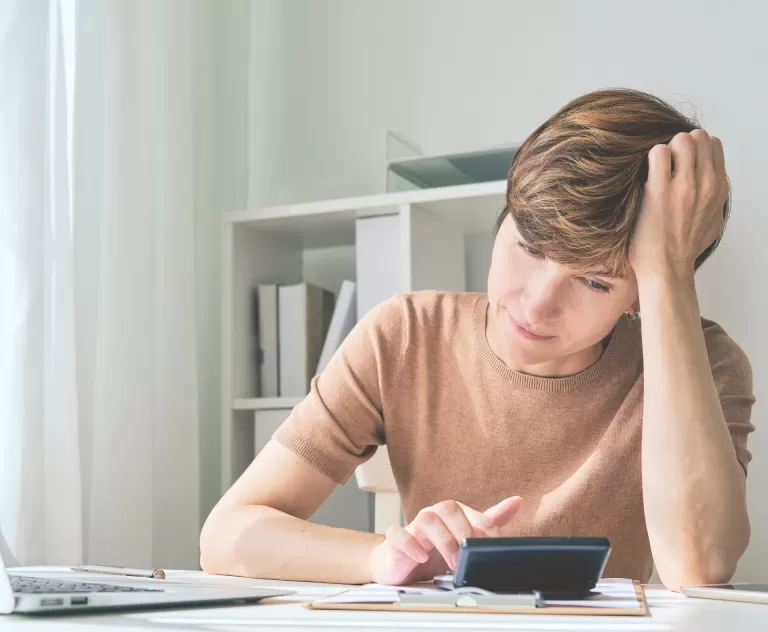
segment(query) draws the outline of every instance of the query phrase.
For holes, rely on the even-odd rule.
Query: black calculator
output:
[[[538,592],[545,598],[581,598],[590,596],[601,577],[607,563],[611,549],[609,539],[601,537],[521,537],[517,538],[467,538],[461,544],[455,572],[436,577],[434,582],[437,587],[450,590],[463,587],[475,587],[498,593]]]

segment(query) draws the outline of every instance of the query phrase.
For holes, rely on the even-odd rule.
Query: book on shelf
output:
[[[257,288],[257,329],[258,343],[257,364],[258,388],[257,392],[262,397],[277,397],[279,393],[279,364],[278,341],[278,284],[260,284]]]
[[[356,283],[345,279],[342,284],[332,315],[315,373],[318,375],[322,373],[335,352],[355,325],[357,320],[356,297]]]
[[[277,290],[278,296],[278,354],[279,396],[302,396],[308,393],[311,380],[314,377],[334,308],[334,293],[306,282],[293,285],[280,285]]]

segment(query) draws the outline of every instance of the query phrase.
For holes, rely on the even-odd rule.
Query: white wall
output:
[[[280,0],[250,0],[250,45],[248,59],[248,101],[249,113],[247,130],[248,148],[248,208],[257,208],[280,198],[278,171],[280,167],[278,156],[281,152],[282,137],[286,120],[283,110],[285,92],[283,79],[286,60],[286,48],[292,27],[286,23],[287,4]]]
[[[249,177],[251,203],[271,204],[369,193],[384,190],[385,132],[389,127],[403,132],[429,152],[458,151],[522,140],[532,129],[572,97],[597,88],[623,85],[648,91],[678,103],[694,103],[704,126],[723,138],[734,195],[734,214],[719,255],[700,273],[699,288],[704,314],[721,322],[752,358],[758,401],[753,414],[758,431],[750,441],[755,457],[750,473],[750,508],[753,524],[753,542],[740,570],[740,577],[757,580],[763,575],[761,560],[768,552],[768,501],[760,489],[768,480],[768,435],[764,420],[768,395],[768,339],[763,322],[768,306],[768,284],[758,271],[768,268],[768,248],[763,244],[768,227],[763,190],[768,124],[764,111],[768,100],[768,46],[764,31],[768,18],[768,5],[758,2],[728,3],[713,1],[619,3],[611,0],[570,2],[544,1],[533,2],[440,0],[324,0],[286,0],[271,15],[275,30],[259,26],[266,49],[276,57],[271,75],[252,78],[251,92],[268,87],[269,99],[251,103],[250,124],[251,157],[261,156],[261,163],[252,161]],[[476,266],[467,272],[472,279],[483,279]]]
[[[242,209],[247,203],[249,172],[248,154],[249,144],[249,119],[253,112],[249,109],[251,20],[252,10],[250,0],[205,0],[203,5],[208,15],[205,33],[206,38],[199,52],[200,92],[200,117],[198,122],[202,148],[198,163],[199,172],[197,212],[202,229],[196,237],[198,286],[197,306],[198,348],[201,522],[220,496],[221,448],[220,402],[221,392],[221,239],[222,213]],[[253,14],[259,15],[259,7],[254,7]]]

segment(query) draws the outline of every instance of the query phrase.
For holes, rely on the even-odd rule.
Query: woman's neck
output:
[[[524,364],[507,357],[497,339],[491,321],[490,313],[486,315],[486,338],[490,348],[496,357],[510,369],[518,372],[537,377],[550,377],[555,378],[566,377],[577,374],[587,369],[598,361],[607,347],[610,340],[610,335],[595,345],[572,354],[562,356],[537,364]]]

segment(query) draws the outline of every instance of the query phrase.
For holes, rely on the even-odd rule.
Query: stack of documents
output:
[[[599,594],[580,600],[546,600],[542,603],[546,606],[570,606],[600,608],[640,608],[644,605],[639,599],[632,580],[616,578],[612,579],[602,579],[593,591]]]
[[[399,587],[376,584],[369,584],[358,588],[349,590],[337,595],[323,599],[317,600],[316,604],[368,603],[383,603],[388,604],[397,603],[401,594],[409,593],[422,595],[427,594],[436,594],[446,592],[433,587]]]
[[[348,590],[338,595],[315,601],[315,605],[337,604],[400,604],[402,595],[425,595],[423,603],[427,603],[430,595],[434,595],[437,604],[441,601],[438,597],[453,594],[469,594],[468,589],[458,589],[454,591],[445,591],[429,585],[404,587],[370,584],[357,588]],[[642,609],[644,606],[631,579],[602,579],[594,590],[595,595],[580,600],[541,600],[536,603],[537,608],[560,607],[627,609]],[[479,591],[483,594],[488,595],[487,591]],[[405,599],[401,601],[411,601],[411,599]]]

